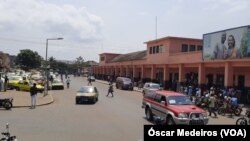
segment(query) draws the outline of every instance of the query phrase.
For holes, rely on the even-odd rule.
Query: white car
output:
[[[158,90],[162,90],[162,87],[161,89],[160,84],[149,82],[148,82],[144,84],[142,93],[143,93],[144,96],[146,93]]]

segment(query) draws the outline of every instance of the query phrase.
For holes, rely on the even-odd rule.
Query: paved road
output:
[[[0,110],[1,117],[0,124],[0,131],[4,131],[4,126],[7,121],[10,125],[10,131],[18,137],[20,141],[45,141],[43,140],[52,141],[70,141],[68,140],[80,141],[84,140],[89,141],[133,141],[142,140],[143,132],[143,124],[150,124],[144,118],[144,113],[141,107],[141,94],[136,92],[115,90],[115,94],[114,98],[109,98],[105,97],[108,87],[107,85],[95,82],[92,83],[97,86],[100,92],[99,101],[95,104],[75,105],[75,94],[78,88],[82,85],[86,85],[87,81],[83,78],[73,78],[70,89],[60,90],[54,91],[53,95],[55,102],[50,105],[38,107],[34,110],[26,108],[15,108],[10,111]]]
[[[86,78],[76,78],[72,78],[70,89],[53,91],[54,103],[50,105],[38,107],[33,110],[26,108],[15,108],[10,111],[7,111],[3,109],[0,110],[0,131],[4,131],[5,123],[10,123],[10,131],[17,136],[19,141],[45,141],[43,140],[52,141],[70,141],[68,140],[80,141],[84,140],[89,141],[136,141],[143,140],[143,124],[151,124],[145,118],[144,110],[141,107],[142,94],[138,92],[115,90],[115,94],[114,98],[108,97],[105,96],[107,92],[108,86],[102,83],[94,82],[93,83],[99,90],[100,94],[99,101],[95,104],[91,104],[75,105],[75,94],[78,88],[82,85],[86,85],[87,83]],[[235,119],[224,117],[220,117],[216,119],[211,118],[209,124],[234,124]]]

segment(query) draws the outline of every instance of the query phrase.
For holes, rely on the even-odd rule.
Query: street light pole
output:
[[[47,39],[46,40],[46,60],[45,65],[46,69],[45,67],[46,71],[45,69],[46,80],[45,93],[44,95],[47,95],[48,94],[49,84],[49,79],[48,64],[48,57],[47,59],[48,53],[48,41],[51,40],[63,40],[63,38],[49,38]]]

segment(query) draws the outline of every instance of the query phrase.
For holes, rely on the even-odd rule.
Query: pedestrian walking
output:
[[[208,102],[209,100],[209,107],[208,105],[209,109],[209,115],[210,117],[213,112],[214,115],[216,119],[217,117],[217,115],[215,111],[215,105],[216,97],[215,99],[214,94],[210,94],[212,95],[210,96]]]
[[[108,94],[106,95],[108,98],[109,94],[111,94],[112,98],[114,96],[113,93],[113,85],[110,83],[108,91]]]
[[[69,88],[70,84],[70,78],[68,77],[66,81],[67,85],[67,88]]]
[[[31,102],[31,107],[29,108],[34,109],[36,106],[36,101],[37,89],[36,84],[35,82],[31,88],[30,88]]]
[[[89,75],[88,80],[88,85],[92,85],[91,75],[90,77]]]
[[[4,83],[1,77],[1,74],[0,76],[0,91],[1,93],[3,86],[4,88],[3,84],[4,86]]]
[[[5,75],[4,87],[4,91],[6,91],[8,86],[9,80],[7,75]]]

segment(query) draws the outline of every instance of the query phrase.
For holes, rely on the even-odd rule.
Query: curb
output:
[[[54,100],[51,94],[48,94],[48,97],[49,95],[51,100],[48,102],[41,104],[36,105],[37,107],[51,104],[55,101]],[[18,108],[31,107],[27,105],[26,105],[24,106],[14,106],[11,108]]]

